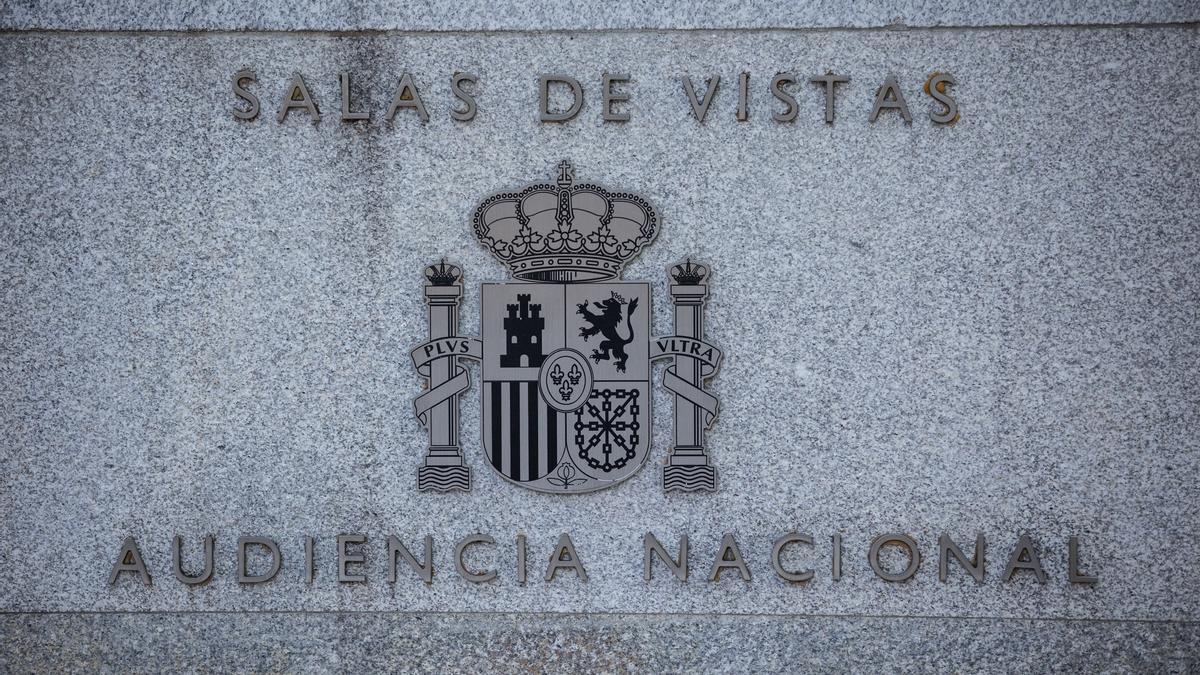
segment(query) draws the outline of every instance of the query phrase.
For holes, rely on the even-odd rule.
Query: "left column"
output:
[[[424,420],[429,432],[429,445],[424,461],[418,471],[418,489],[438,491],[469,490],[469,468],[464,464],[459,443],[459,401],[457,392],[438,402],[429,409]],[[460,267],[443,262],[427,267],[424,291],[428,308],[430,342],[458,336],[459,305],[462,293]],[[458,356],[448,355],[429,362],[429,392],[433,391],[459,375]]]

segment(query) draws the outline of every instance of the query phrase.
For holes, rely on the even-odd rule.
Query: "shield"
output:
[[[604,488],[626,479],[639,469],[648,455],[651,416],[649,350],[650,291],[648,284],[632,282],[594,283],[540,283],[516,282],[482,285],[483,365],[482,405],[483,447],[492,468],[509,480],[529,489],[547,492],[584,492]]]

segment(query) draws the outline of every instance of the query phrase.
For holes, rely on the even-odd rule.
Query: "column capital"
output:
[[[424,288],[425,295],[429,304],[434,305],[456,305],[462,294],[462,287],[458,285],[447,286],[427,285]]]
[[[681,284],[670,284],[669,290],[672,300],[675,304],[702,304],[708,296],[708,288],[706,284],[685,285]]]

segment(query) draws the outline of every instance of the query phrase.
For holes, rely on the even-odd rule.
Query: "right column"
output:
[[[680,339],[678,345],[673,346],[674,362],[665,379],[666,385],[675,395],[674,445],[664,468],[664,489],[668,491],[713,491],[717,488],[715,468],[710,465],[704,446],[706,430],[716,414],[716,400],[704,391],[704,380],[715,372],[715,363],[704,341],[704,309],[709,289],[705,282],[709,270],[703,265],[688,262],[673,267],[671,271],[670,295],[674,305],[675,337]]]

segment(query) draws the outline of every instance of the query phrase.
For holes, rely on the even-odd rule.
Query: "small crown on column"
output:
[[[445,258],[438,263],[428,266],[425,271],[425,276],[433,286],[452,286],[460,279],[462,271],[458,266],[446,263]]]
[[[708,273],[707,269],[703,264],[692,264],[689,257],[684,263],[676,265],[672,268],[671,275],[679,285],[698,285],[704,280]]]

